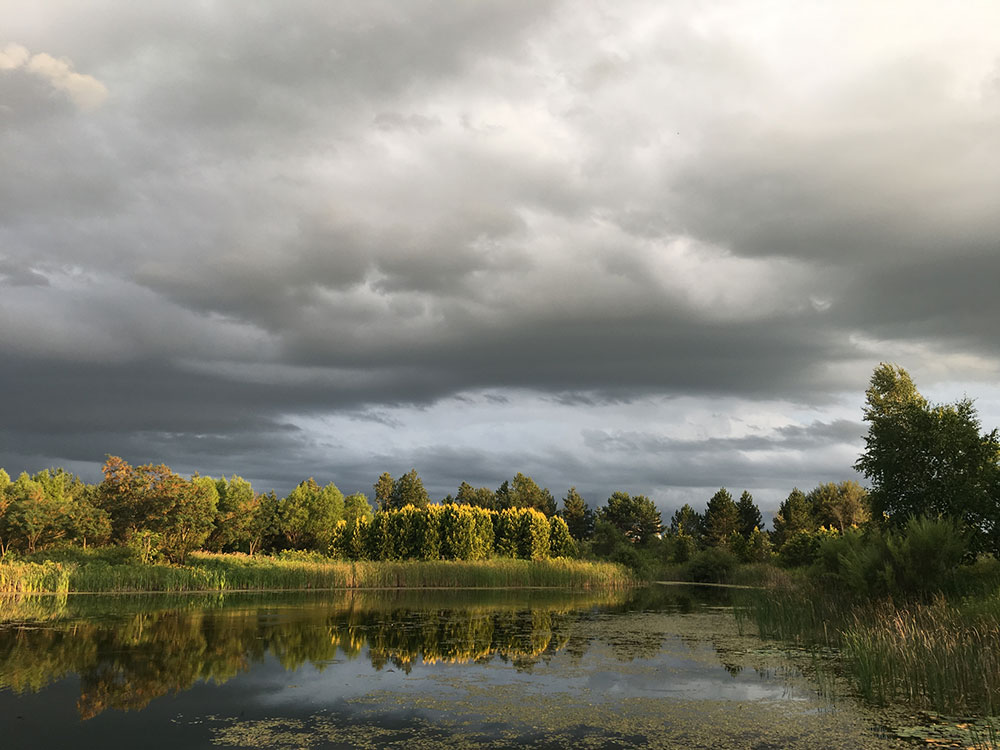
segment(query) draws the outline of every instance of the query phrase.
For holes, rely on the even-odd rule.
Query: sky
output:
[[[792,488],[850,479],[867,430],[860,413],[871,372],[882,360],[906,367],[925,396],[942,403],[973,396],[986,430],[1000,424],[1000,37],[1000,3],[987,2],[557,2],[550,0],[283,2],[0,0],[0,464],[12,474],[61,465],[95,482],[106,453],[214,476],[238,474],[282,495],[307,476],[370,495],[377,475],[417,469],[434,498],[453,492],[461,481],[493,487],[521,470],[561,498],[572,484],[596,508],[616,489],[649,495],[666,514],[687,501],[700,509],[718,487],[751,491],[767,518]]]

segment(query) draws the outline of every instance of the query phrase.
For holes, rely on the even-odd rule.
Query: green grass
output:
[[[183,566],[137,564],[121,560],[117,552],[67,552],[60,561],[0,563],[0,593],[37,593],[96,592],[107,593],[398,588],[506,588],[513,587],[620,588],[634,585],[633,577],[620,565],[558,558],[538,561],[499,558],[476,562],[438,561],[358,562],[197,553]]]

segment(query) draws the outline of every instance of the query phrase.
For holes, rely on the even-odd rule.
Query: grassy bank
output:
[[[500,558],[481,561],[432,561],[356,562],[321,559],[284,559],[262,556],[194,554],[184,566],[144,565],[96,552],[40,562],[0,563],[0,593],[55,593],[98,592],[103,593],[286,590],[405,588],[465,588],[554,587],[582,589],[627,587],[633,584],[632,576],[620,565],[559,558],[535,561]]]

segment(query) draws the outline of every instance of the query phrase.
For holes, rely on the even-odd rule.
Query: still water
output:
[[[545,590],[481,591],[330,592],[311,594],[105,597],[91,596],[0,601],[0,748],[260,748],[510,747],[819,748],[893,747],[859,705],[850,698],[834,699],[815,673],[815,657],[761,641],[737,627],[726,590],[657,586],[630,592],[579,593]]]

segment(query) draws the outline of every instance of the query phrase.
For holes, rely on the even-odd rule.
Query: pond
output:
[[[739,632],[726,589],[656,586],[628,592],[572,592],[547,590],[331,592],[308,594],[235,594],[204,596],[72,596],[0,601],[0,745],[7,750],[35,748],[253,748],[518,747],[811,748],[897,747],[852,697],[833,698],[814,656]]]

